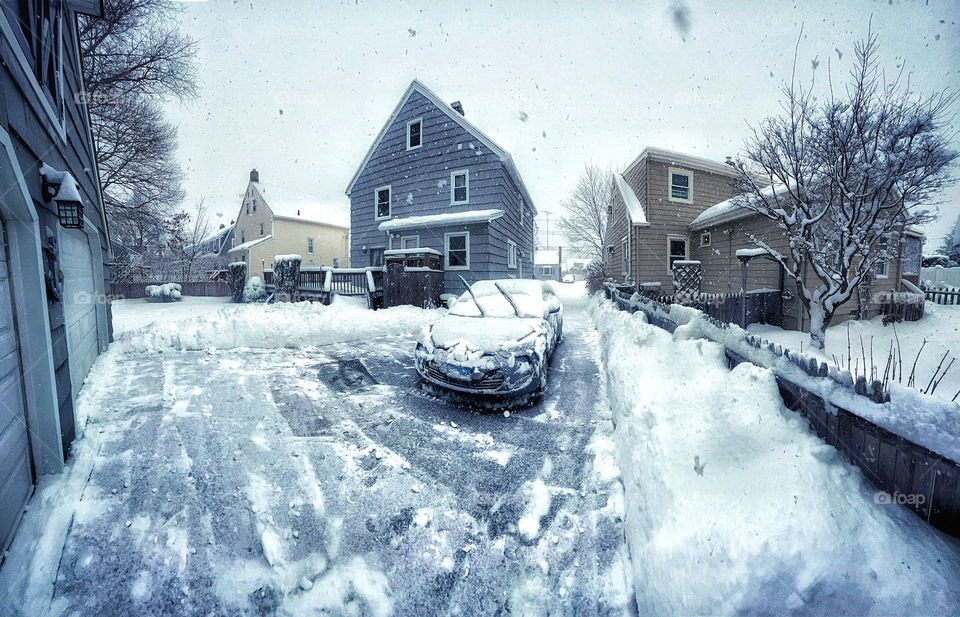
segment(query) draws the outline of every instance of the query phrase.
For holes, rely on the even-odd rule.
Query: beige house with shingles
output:
[[[741,267],[736,250],[757,248],[749,236],[761,238],[773,249],[783,254],[789,254],[786,236],[773,222],[753,211],[731,206],[731,199],[737,194],[736,171],[727,164],[659,148],[647,148],[621,173],[615,173],[611,189],[611,203],[604,245],[604,262],[608,275],[619,283],[638,286],[644,283],[658,283],[662,292],[673,293],[672,264],[679,260],[700,261],[703,277],[701,290],[706,293],[728,293],[740,291]],[[784,328],[804,330],[809,324],[809,317],[796,295],[796,285],[777,264],[767,259],[751,259],[748,269],[747,290],[771,289],[784,292],[781,308]],[[902,279],[913,280],[918,276],[920,247],[924,236],[918,230],[906,229],[900,244],[898,257],[879,267],[870,292],[901,291]],[[859,291],[835,313],[834,324],[860,312]],[[865,318],[876,315],[881,307],[868,301]],[[816,276],[812,271],[808,273],[808,286],[815,286]]]
[[[349,226],[336,222],[323,222],[334,215],[306,202],[295,200],[274,187],[269,187],[260,182],[258,170],[252,170],[235,225],[233,247],[228,251],[231,261],[245,261],[248,265],[248,277],[256,276],[262,278],[264,270],[272,269],[274,256],[296,254],[302,256],[301,267],[349,267]]]

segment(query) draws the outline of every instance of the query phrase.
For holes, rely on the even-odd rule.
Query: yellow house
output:
[[[315,204],[292,191],[260,183],[258,170],[250,171],[250,179],[236,220],[233,247],[228,251],[231,261],[242,261],[248,263],[248,276],[263,277],[264,270],[271,269],[275,255],[296,254],[302,256],[301,267],[349,267],[349,227],[341,223],[347,216]]]

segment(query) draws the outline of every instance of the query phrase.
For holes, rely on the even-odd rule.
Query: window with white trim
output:
[[[415,249],[419,248],[419,235],[415,235],[411,236],[405,236],[401,238],[401,249]]]
[[[875,264],[875,274],[877,278],[883,279],[888,278],[888,272],[889,268],[888,264],[888,260],[884,259]]]
[[[451,173],[451,179],[450,183],[451,189],[451,205],[465,204],[469,203],[469,171],[456,171]]]
[[[711,244],[711,232],[702,232],[700,238],[700,247],[709,247]]]
[[[422,145],[422,118],[418,118],[408,122],[406,131],[407,139],[406,149],[410,150],[418,148]]]
[[[380,219],[389,218],[391,214],[391,188],[389,185],[375,189],[375,218]]]
[[[669,200],[688,203],[692,202],[692,173],[681,169],[669,168],[668,172],[669,184]]]
[[[312,238],[307,238],[307,253],[309,254],[313,254],[314,252],[314,239]]]
[[[672,272],[674,262],[687,260],[689,257],[689,242],[686,237],[678,236],[667,236],[667,258],[667,269],[668,273]]]
[[[622,274],[625,276],[629,276],[631,271],[631,266],[630,245],[627,237],[626,236],[621,239]]]
[[[507,244],[508,250],[507,252],[508,268],[514,269],[517,268],[517,246],[516,242],[508,240]]]
[[[470,263],[469,240],[469,232],[445,233],[445,267],[449,270],[465,270],[469,269]]]

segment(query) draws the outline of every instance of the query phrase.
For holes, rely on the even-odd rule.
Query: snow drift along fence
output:
[[[185,282],[177,283],[181,286],[182,296],[226,297],[231,295],[229,287],[225,281],[207,281],[205,282]],[[110,295],[112,299],[134,299],[146,297],[145,287],[153,285],[160,286],[167,282],[139,282],[133,283],[127,282],[110,284]]]
[[[730,332],[730,325],[705,315],[704,320],[721,334],[715,341],[723,345],[729,368],[746,361],[764,367],[749,350],[767,350],[776,358],[783,358],[800,371],[792,371],[803,378],[792,377],[772,366],[782,398],[786,407],[803,415],[811,428],[822,440],[847,456],[880,491],[875,498],[878,504],[898,503],[905,506],[935,527],[956,537],[960,537],[960,464],[911,440],[896,434],[827,399],[812,390],[803,382],[806,377],[831,379],[848,394],[881,404],[889,403],[889,394],[879,382],[868,383],[862,375],[855,381],[849,371],[837,371],[816,359],[748,335],[738,338],[741,344],[736,348],[730,344],[730,338],[721,333]],[[607,285],[605,294],[618,308],[631,312],[643,311],[650,323],[673,333],[681,324],[671,317],[671,305],[636,294],[630,298],[615,287]]]
[[[696,309],[717,320],[728,323],[741,323],[741,293],[679,293],[672,295],[657,291],[646,291],[641,289],[639,293],[643,296],[662,304],[678,304]],[[779,290],[761,289],[746,292],[746,324],[759,323],[778,326],[782,324],[781,305],[781,296]]]

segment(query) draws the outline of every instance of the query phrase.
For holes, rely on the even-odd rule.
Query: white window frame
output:
[[[462,205],[469,204],[470,192],[469,186],[470,184],[470,177],[469,170],[464,169],[451,172],[450,177],[450,205]],[[465,179],[465,187],[466,199],[462,201],[455,201],[455,194],[456,189],[455,182],[455,177],[459,175],[464,175]]]
[[[511,240],[507,240],[507,264],[509,269],[517,269],[517,243]]]
[[[670,259],[671,257],[670,244],[672,240],[680,240],[684,242],[685,252],[683,260],[689,260],[690,256],[690,242],[688,237],[680,235],[667,235],[666,240],[666,269],[668,274],[672,274],[672,269]]]
[[[875,263],[875,275],[877,279],[889,279],[889,260],[884,259]],[[882,268],[882,272],[880,271]]]
[[[423,122],[422,117],[418,117],[407,122],[406,125],[405,141],[406,145],[406,150],[413,150],[421,148],[423,144]],[[410,130],[411,126],[418,123],[420,124],[420,143],[415,146],[410,146]]]
[[[693,203],[693,193],[694,189],[693,182],[693,174],[691,171],[681,168],[669,167],[667,180],[668,196],[669,201],[683,203]],[[688,199],[677,198],[673,196],[673,174],[684,175],[688,177]]]
[[[621,268],[623,276],[629,276],[631,272],[632,260],[628,236],[624,236],[621,240],[621,254],[622,264]]]
[[[385,220],[391,218],[392,208],[392,190],[391,185],[385,185],[379,187],[374,190],[374,208],[375,220]],[[378,205],[379,207],[378,197],[379,193],[384,190],[388,191],[388,211],[386,216],[378,216],[379,212]]]
[[[444,234],[444,261],[446,270],[470,270],[470,231],[464,231],[462,232],[449,232]],[[450,250],[450,238],[454,236],[464,236],[465,238],[466,264],[462,266],[451,266],[449,258]]]
[[[400,249],[409,249],[411,248],[416,249],[420,248],[420,239],[419,235],[413,235],[409,236],[402,236],[400,239]],[[416,242],[416,246],[407,246],[407,240],[412,240]]]
[[[307,241],[307,253],[310,254],[314,254],[314,250],[315,246],[314,238],[308,236]]]

